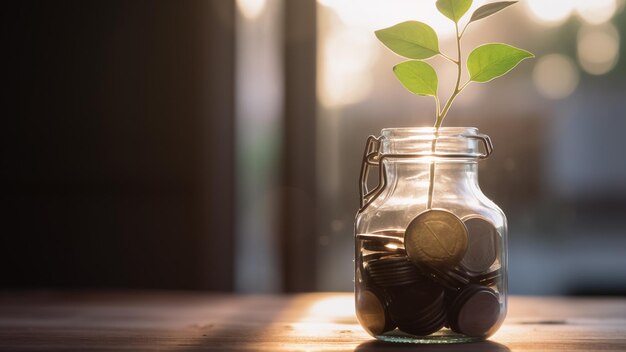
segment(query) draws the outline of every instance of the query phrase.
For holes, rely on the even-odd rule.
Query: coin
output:
[[[494,264],[498,257],[500,242],[500,236],[495,226],[488,221],[480,217],[471,216],[463,221],[467,229],[468,235],[468,245],[467,250],[461,262],[461,266],[470,273],[474,274],[486,272]]]
[[[356,301],[356,312],[357,318],[362,326],[370,335],[375,336],[380,335],[395,328],[395,327],[392,321],[389,317],[386,308],[385,299],[380,297],[381,293],[376,293],[370,289],[367,289],[357,292]]]
[[[501,309],[498,294],[493,290],[487,287],[474,285],[470,285],[463,289],[453,302],[450,311],[450,316],[449,323],[452,330],[470,337],[481,337],[486,336],[493,332],[500,318]]]
[[[467,230],[464,224],[457,216],[446,210],[433,209],[423,212],[411,221],[405,232],[404,239],[405,249],[410,259],[418,266],[425,265],[433,267],[452,267],[458,264],[465,254],[468,244]]]
[[[378,285],[384,287],[405,285],[417,282],[423,279],[423,277],[417,268],[411,262],[406,255],[391,255],[372,260],[366,263],[367,272],[374,282]]]

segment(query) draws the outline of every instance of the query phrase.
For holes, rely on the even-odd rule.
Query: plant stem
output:
[[[434,188],[435,168],[435,162],[434,160],[430,162],[429,177],[429,186],[427,204],[427,208],[430,209],[432,208],[432,204]],[[431,146],[431,154],[435,155],[434,154],[436,149],[436,145],[438,137],[438,129],[436,129],[435,132],[433,140]]]
[[[435,97],[437,106],[437,115],[433,140],[431,144],[431,153],[433,157],[436,152],[436,147],[439,134],[439,129],[442,125],[443,121],[450,109],[454,100],[469,83],[469,81],[461,86],[462,67],[461,40],[462,36],[467,28],[467,25],[461,34],[459,31],[459,27],[457,22],[455,24],[457,47],[457,61],[443,54],[442,56],[457,65],[458,71],[456,85],[454,91],[444,106],[442,111],[440,108],[440,102],[437,96]],[[434,184],[436,168],[436,163],[433,159],[430,164],[429,177],[429,186],[427,204],[428,209],[432,209],[432,204],[434,189]]]
[[[454,100],[467,85],[466,83],[461,87],[462,67],[461,40],[462,36],[459,32],[459,28],[458,23],[455,23],[457,50],[458,60],[452,60],[457,66],[457,79],[455,88],[453,93],[448,100],[444,106],[443,110],[438,114],[435,126],[435,129],[438,130],[451,107]]]
[[[467,23],[463,30],[462,29],[460,36],[459,34],[459,38],[462,38],[465,32],[469,26],[472,22],[468,22],[470,23]],[[457,25],[458,27],[458,24]]]

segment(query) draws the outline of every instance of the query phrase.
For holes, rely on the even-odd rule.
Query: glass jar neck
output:
[[[388,177],[400,176],[398,179],[410,181],[414,179],[420,179],[424,172],[430,173],[432,169],[431,164],[435,163],[436,182],[467,183],[478,184],[477,162],[481,156],[480,143],[480,136],[477,128],[465,127],[445,127],[437,130],[433,128],[403,128],[383,129],[380,141],[380,154],[387,170]]]
[[[444,201],[455,201],[449,198],[469,199],[477,194],[481,194],[478,182],[478,160],[485,155],[481,150],[481,136],[476,128],[441,128],[437,131],[433,128],[419,128],[415,129],[387,129],[382,131],[382,136],[380,140],[380,154],[388,186],[388,195],[394,195],[416,197],[427,197],[432,190],[433,203]]]
[[[396,155],[408,157],[412,156],[433,156],[445,158],[463,157],[469,159],[481,157],[480,142],[482,137],[476,128],[459,127],[451,128],[446,127],[437,130],[433,128],[403,128],[383,129],[380,141],[380,151],[381,155]]]
[[[442,202],[459,200],[463,197],[480,196],[481,194],[478,184],[477,160],[487,158],[494,149],[488,136],[479,134],[477,128],[441,128],[437,130],[433,128],[398,128],[384,130],[379,138],[371,136],[367,141],[361,172],[360,186],[361,192],[361,210],[365,209],[375,199],[382,201],[391,195],[404,199],[415,201],[415,197],[427,197],[429,206],[436,200]],[[368,189],[367,178],[372,166],[378,166],[381,178],[377,187],[373,189]]]
[[[457,187],[470,186],[478,186],[478,165],[477,160],[446,160],[442,158],[437,158],[434,162],[434,170],[435,174],[434,183],[444,183],[450,185],[456,184]],[[414,187],[416,182],[423,183],[423,187],[428,187],[429,177],[431,170],[431,161],[415,159],[401,160],[392,158],[385,161],[385,170],[388,180],[393,180],[396,185],[407,183]]]

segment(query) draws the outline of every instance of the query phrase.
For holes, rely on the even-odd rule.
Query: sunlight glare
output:
[[[293,334],[300,336],[323,338],[323,337],[334,336],[341,331],[362,331],[356,319],[354,303],[354,298],[352,295],[338,294],[319,299],[311,306],[306,315],[296,322],[290,325],[293,330]]]
[[[237,5],[243,16],[249,19],[253,19],[258,17],[263,11],[266,6],[267,0],[237,0]]]
[[[292,299],[288,299],[292,302],[286,307],[281,309],[271,324],[264,330],[270,333],[277,332],[281,334],[280,343],[273,343],[270,350],[275,351],[326,352],[331,351],[336,351],[340,340],[341,350],[352,351],[356,349],[361,342],[370,339],[369,335],[361,328],[357,320],[354,307],[355,303],[354,295],[349,293],[309,293],[299,295]],[[250,342],[250,348],[256,351],[259,347],[259,339]],[[309,309],[302,311],[303,306]],[[262,330],[259,336],[263,336]]]
[[[433,27],[441,39],[454,37],[454,24],[438,12],[434,2],[409,0],[361,0],[357,3],[353,0],[318,0],[319,5],[336,15],[337,21],[329,21],[324,29],[319,48],[320,54],[318,96],[322,105],[329,108],[339,108],[351,104],[355,104],[367,99],[374,87],[373,67],[383,48],[374,35],[375,30],[385,28],[407,20],[423,21]],[[475,0],[468,13],[472,13],[478,7],[486,3],[486,0]],[[469,16],[465,16],[464,23],[468,20]]]
[[[328,107],[336,107],[359,102],[366,98],[373,88],[373,79],[370,72],[378,53],[374,47],[375,43],[362,32],[345,28],[337,28],[330,32],[320,48],[322,57],[320,68],[320,85],[319,97],[322,104]]]
[[[376,30],[388,27],[404,21],[411,20],[421,21],[433,27],[438,34],[443,38],[448,37],[452,37],[454,33],[454,27],[451,21],[439,13],[436,8],[434,1],[396,0],[387,0],[383,1],[379,0],[318,0],[318,3],[331,9],[335,12],[348,27],[355,27],[371,33]],[[484,4],[487,0],[476,0],[473,4],[468,13],[472,13],[475,9]]]
[[[312,305],[309,311],[309,316],[315,317],[324,320],[329,320],[351,318],[355,316],[354,298],[350,296],[333,296],[318,301]]]

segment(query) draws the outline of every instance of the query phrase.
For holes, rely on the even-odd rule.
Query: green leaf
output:
[[[471,7],[473,0],[437,0],[436,5],[438,9],[442,14],[450,19],[455,22],[458,22],[469,9]]]
[[[407,61],[394,66],[394,73],[401,83],[411,92],[417,95],[426,96],[436,96],[438,87],[438,78],[436,72],[431,65],[422,61]]]
[[[475,11],[470,19],[470,23],[483,19],[496,13],[518,2],[516,1],[504,1],[502,2],[497,2],[489,4],[482,6]]]
[[[431,57],[440,53],[438,39],[436,32],[427,24],[415,21],[407,21],[388,28],[379,30],[375,32],[378,39],[386,46],[395,53],[406,58],[417,59],[426,59]]]
[[[471,81],[483,83],[490,81],[505,74],[514,68],[525,59],[534,57],[533,53],[504,44],[485,44],[474,49],[470,54],[468,58],[467,63]]]

